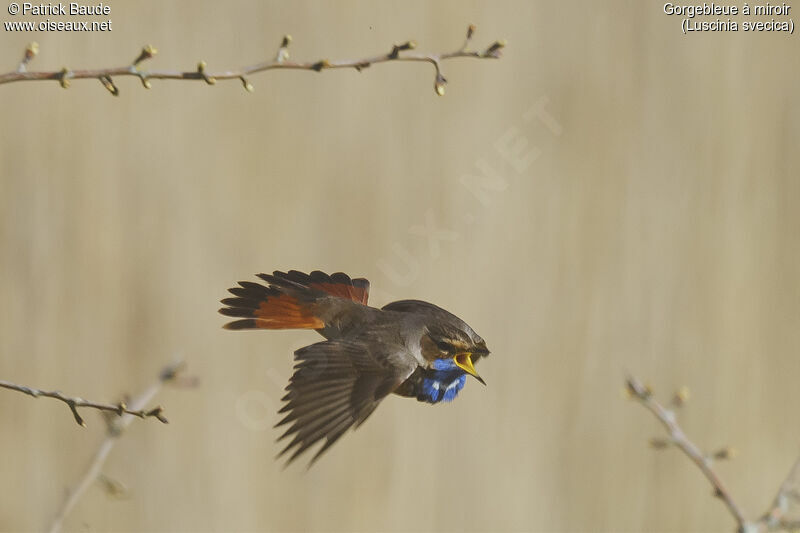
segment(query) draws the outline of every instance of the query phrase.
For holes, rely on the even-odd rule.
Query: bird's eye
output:
[[[452,346],[449,342],[439,340],[441,341],[436,341],[436,344],[439,349],[443,352],[448,353],[452,350]]]

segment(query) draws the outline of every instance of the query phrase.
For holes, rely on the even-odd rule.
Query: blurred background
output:
[[[111,33],[1,33],[2,71],[13,70],[31,39],[41,44],[32,70],[124,66],[149,42],[160,50],[145,68],[192,70],[201,58],[213,71],[272,58],[284,33],[293,34],[292,59],[355,58],[389,51],[391,44],[416,38],[420,51],[441,52],[460,47],[468,23],[476,23],[475,48],[505,37],[510,44],[500,61],[446,61],[447,95],[436,97],[430,64],[379,64],[362,72],[273,72],[252,76],[253,95],[236,83],[155,82],[148,92],[134,78],[115,79],[122,96],[113,99],[95,80],[75,81],[67,92],[55,82],[18,83],[0,87],[0,298],[0,378],[108,402],[148,387],[164,364],[183,357],[201,385],[193,390],[166,388],[152,404],[163,404],[170,424],[135,420],[110,456],[103,473],[128,488],[122,498],[111,497],[98,483],[87,492],[64,523],[69,531],[725,531],[735,525],[695,466],[676,450],[653,451],[647,441],[662,432],[653,416],[621,395],[626,373],[638,375],[665,401],[683,384],[693,395],[680,416],[687,433],[705,450],[735,445],[739,457],[717,468],[748,515],[763,513],[800,450],[798,377],[800,373],[800,214],[797,38],[783,33],[681,34],[680,19],[647,2],[214,2],[141,0],[110,5]],[[313,332],[229,332],[217,310],[227,288],[259,272],[292,269],[346,272],[371,279],[373,306],[404,298],[427,299],[461,316],[485,338],[493,353],[479,368],[489,387],[470,382],[456,402],[432,407],[390,396],[360,430],[347,435],[308,472],[301,461],[285,470],[275,459],[279,400],[291,370],[292,350],[318,340]],[[0,531],[45,530],[105,434],[98,414],[83,410],[89,428],[78,428],[64,404],[0,390]],[[9,17],[4,7],[0,20],[41,20],[49,17]]]

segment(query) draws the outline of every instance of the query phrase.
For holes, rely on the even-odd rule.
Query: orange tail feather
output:
[[[369,290],[369,282],[362,278],[352,279],[344,273],[339,272],[329,275],[317,270],[308,274],[293,270],[287,272],[276,271],[271,274],[261,274],[257,276],[269,285],[264,285],[245,281],[239,282],[239,286],[228,290],[236,297],[221,300],[225,307],[218,311],[224,315],[242,319],[225,324],[225,329],[325,329],[325,322],[319,315],[325,315],[325,305],[331,306],[330,298],[347,300],[367,305]]]
[[[225,329],[319,329],[324,327],[324,322],[314,315],[313,302],[301,302],[297,297],[282,293],[273,288],[249,282],[240,282],[240,286],[228,290],[237,297],[224,299],[220,302],[227,306],[218,310],[222,315],[243,318],[223,325]]]

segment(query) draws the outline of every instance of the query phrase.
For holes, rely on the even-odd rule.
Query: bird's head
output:
[[[420,352],[427,364],[419,370],[416,392],[418,400],[433,403],[452,400],[465,384],[468,375],[472,376],[485,385],[484,381],[476,371],[475,364],[480,358],[488,355],[489,351],[484,340],[465,322],[451,313],[433,304],[417,300],[403,300],[388,304],[382,309],[413,314],[416,319],[414,323],[420,326],[422,331],[419,342]]]
[[[433,403],[452,400],[465,384],[468,375],[472,376],[484,385],[487,385],[475,369],[475,364],[480,358],[488,355],[489,351],[484,340],[465,323],[450,313],[444,312],[447,314],[429,323],[420,341],[421,353],[430,365],[423,384],[424,400]]]
[[[421,350],[424,357],[431,362],[429,367],[435,370],[453,372],[457,374],[469,374],[485,385],[485,381],[480,377],[475,368],[475,362],[489,353],[485,342],[470,329],[469,332],[461,330],[448,331],[447,328],[438,328],[434,327],[428,329],[421,339]]]

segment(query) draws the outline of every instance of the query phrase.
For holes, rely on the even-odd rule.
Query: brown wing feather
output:
[[[360,425],[374,410],[383,398],[401,383],[411,373],[411,368],[394,366],[384,357],[377,358],[371,354],[366,344],[357,341],[336,340],[321,342],[295,351],[295,370],[283,399],[286,403],[279,412],[287,414],[276,426],[291,424],[279,439],[293,438],[279,454],[292,453],[287,462],[291,462],[313,445],[324,440],[324,443],[311,460],[311,465],[351,427]]]

